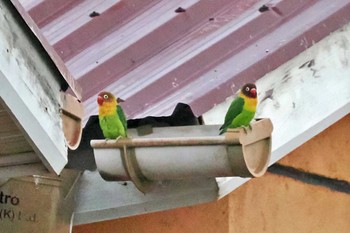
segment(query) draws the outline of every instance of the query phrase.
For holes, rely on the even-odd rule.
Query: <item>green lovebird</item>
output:
[[[220,128],[220,135],[226,132],[228,128],[232,128],[245,127],[249,125],[251,121],[254,117],[258,100],[257,99],[257,90],[255,84],[247,83],[240,90],[238,95],[232,102],[226,114],[224,124]]]
[[[127,137],[127,123],[125,115],[122,109],[117,100],[113,94],[109,92],[100,92],[98,96],[97,100],[99,108],[99,123],[104,136],[107,139],[118,139],[121,137]]]

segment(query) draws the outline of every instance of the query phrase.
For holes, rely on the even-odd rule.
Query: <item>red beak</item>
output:
[[[256,98],[257,92],[255,88],[254,88],[253,87],[250,91],[250,92],[254,98],[255,96]]]
[[[102,105],[104,101],[102,97],[100,96],[98,96],[97,101],[98,104],[101,105]]]

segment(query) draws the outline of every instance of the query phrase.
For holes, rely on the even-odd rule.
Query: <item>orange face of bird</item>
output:
[[[249,84],[245,84],[241,89],[242,94],[250,98],[256,98],[257,96],[257,92],[256,85],[251,83],[247,83]]]
[[[109,92],[103,92],[99,93],[99,94],[97,98],[97,102],[99,106],[101,106],[105,103],[112,103],[116,102],[116,100],[114,96],[114,95]]]

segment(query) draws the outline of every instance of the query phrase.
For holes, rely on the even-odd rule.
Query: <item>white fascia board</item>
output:
[[[318,43],[275,70],[267,74],[256,82],[258,90],[259,103],[256,116],[258,118],[269,118],[273,121],[274,129],[272,136],[272,152],[270,165],[274,163],[346,115],[350,113],[350,23],[341,29],[333,33]],[[222,124],[224,117],[233,97],[230,97],[223,103],[215,107],[203,115],[204,120],[206,124]],[[249,179],[231,178],[217,179],[219,187],[219,196],[222,197],[231,192]]]
[[[61,101],[60,98],[60,82],[61,76],[51,63],[48,56],[37,40],[24,23],[16,17],[14,11],[9,10],[9,3],[0,2],[0,97],[22,128],[29,142],[47,167],[59,174],[67,162],[67,147],[65,142],[60,114]]]

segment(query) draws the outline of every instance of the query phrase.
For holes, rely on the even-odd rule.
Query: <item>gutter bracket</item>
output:
[[[146,193],[152,190],[153,182],[145,177],[142,173],[140,168],[139,167],[136,157],[135,148],[128,148],[125,144],[121,150],[121,158],[126,172],[130,179],[134,184],[137,189],[143,193]]]

